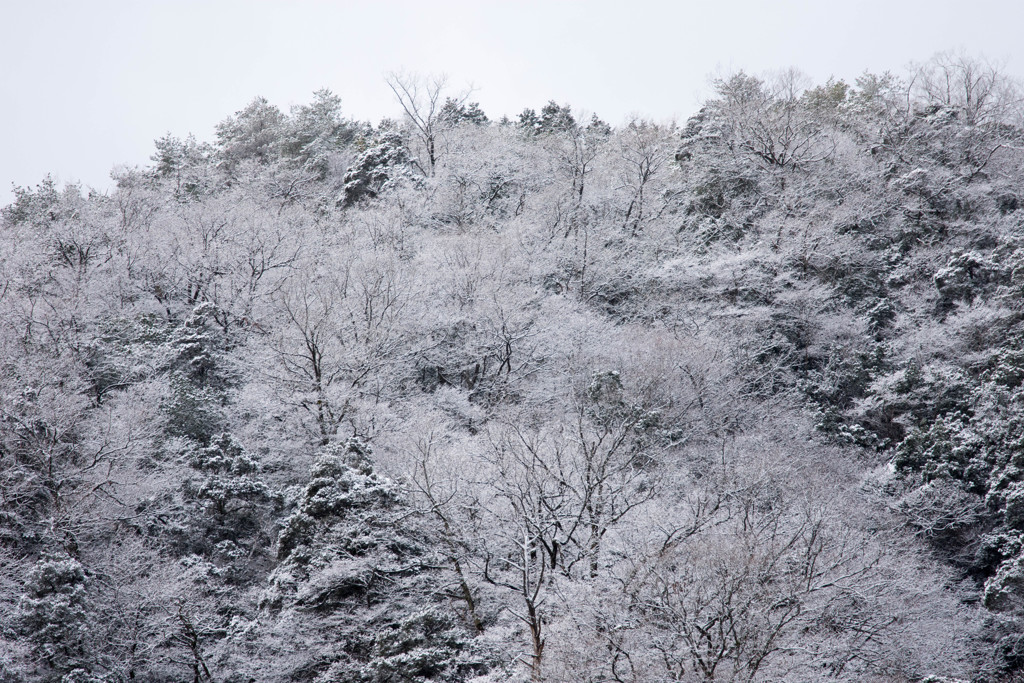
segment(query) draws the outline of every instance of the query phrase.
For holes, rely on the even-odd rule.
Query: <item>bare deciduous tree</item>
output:
[[[926,105],[957,108],[962,114],[964,123],[968,125],[980,125],[988,123],[1008,123],[1018,119],[1023,99],[1019,83],[1007,73],[1001,65],[984,58],[974,58],[961,51],[950,51],[937,54],[932,59],[916,68],[912,82],[912,93]]]
[[[835,141],[822,124],[809,115],[800,102],[804,76],[793,70],[784,72],[769,83],[741,72],[727,79],[716,80],[715,85],[719,98],[717,105],[729,142],[737,151],[770,171],[804,167],[829,159],[835,151]]]
[[[647,216],[645,212],[645,192],[652,180],[660,171],[668,157],[667,151],[668,133],[664,128],[641,119],[633,119],[619,135],[621,148],[620,155],[626,166],[622,174],[623,185],[630,193],[630,201],[625,213],[623,225],[624,229],[629,229],[634,236],[642,230],[643,223]]]
[[[426,156],[427,164],[421,171],[426,175],[433,176],[440,154],[438,146],[439,136],[448,123],[441,115],[447,99],[452,99],[456,106],[462,106],[472,93],[471,89],[452,97],[448,92],[448,77],[443,74],[426,76],[401,72],[392,72],[386,75],[385,80],[401,106]]]

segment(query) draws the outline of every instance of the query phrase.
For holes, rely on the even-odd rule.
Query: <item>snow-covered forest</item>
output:
[[[151,166],[115,170],[116,189],[100,194],[49,180],[16,191],[0,223],[0,674],[2,683],[543,681],[643,683],[677,681],[1016,681],[1024,678],[1024,120],[1021,86],[982,59],[944,54],[911,72],[813,84],[796,72],[722,77],[700,111],[679,125],[636,118],[616,126],[553,101],[496,121],[445,79],[397,73],[388,79],[400,117],[373,125],[348,118],[339,97],[324,89],[286,113],[260,97],[219,124],[212,142],[170,135],[156,141]]]

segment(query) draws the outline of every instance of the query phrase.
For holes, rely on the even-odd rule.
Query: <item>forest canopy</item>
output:
[[[387,80],[401,116],[374,124],[348,118],[341,97],[325,89],[286,113],[261,96],[220,122],[211,142],[169,134],[156,141],[151,166],[117,170],[115,188],[102,194],[44,178],[36,187],[16,187],[0,232],[0,682],[279,681],[394,683],[401,681],[1012,681],[1024,676],[1024,94],[1019,82],[985,60],[949,52],[909,70],[813,84],[799,72],[723,75],[699,111],[681,124],[636,118],[614,125],[555,101],[495,120],[444,78],[392,73]]]

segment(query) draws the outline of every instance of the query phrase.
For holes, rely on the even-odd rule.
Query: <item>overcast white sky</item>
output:
[[[698,2],[638,0],[457,1],[451,0],[312,1],[204,0],[0,0],[0,205],[11,201],[11,185],[35,185],[46,174],[106,190],[112,166],[147,164],[153,140],[168,132],[211,140],[215,124],[261,94],[283,109],[309,101],[312,91],[326,86],[341,97],[346,116],[374,121],[398,111],[381,76],[392,69],[447,73],[454,85],[475,84],[475,98],[492,119],[555,99],[617,123],[633,112],[659,119],[684,118],[695,111],[711,72],[742,69],[756,73],[795,65],[819,82],[833,75],[850,81],[864,71],[900,70],[941,50],[957,48],[1005,61],[1008,72],[1024,77],[1024,51],[1020,47],[1024,4],[1016,0],[867,0],[863,1],[705,0]]]

